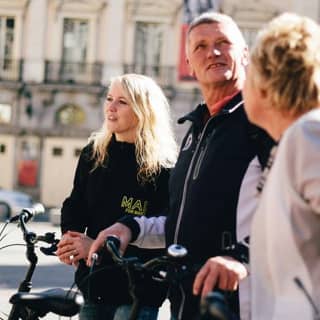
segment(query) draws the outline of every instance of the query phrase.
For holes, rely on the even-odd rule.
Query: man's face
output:
[[[235,82],[240,79],[244,78],[245,68],[248,53],[245,44],[239,38],[238,34],[232,25],[224,23],[205,23],[197,26],[189,32],[187,52],[187,61],[189,65],[191,74],[196,77],[200,84],[205,85],[226,85],[231,82]]]

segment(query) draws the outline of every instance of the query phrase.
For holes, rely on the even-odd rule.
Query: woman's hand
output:
[[[194,295],[199,295],[200,293],[203,298],[216,287],[222,290],[233,291],[237,289],[240,281],[248,276],[248,272],[244,265],[240,262],[231,257],[225,256],[219,256],[208,259],[207,261],[197,274],[193,286],[193,291]]]
[[[94,240],[82,233],[77,232],[73,231],[67,231],[63,236],[58,244],[58,249],[56,253],[60,260],[61,261],[69,265],[73,265],[77,266],[80,259],[86,260],[88,256],[89,249],[93,241]]]

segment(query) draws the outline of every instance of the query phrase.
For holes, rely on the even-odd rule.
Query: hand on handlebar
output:
[[[87,261],[87,266],[91,266],[92,262],[91,258],[93,254],[98,252],[104,247],[106,238],[109,236],[113,236],[113,235],[119,238],[120,240],[120,250],[121,254],[123,254],[131,240],[132,236],[131,231],[128,227],[120,223],[116,223],[111,226],[110,227],[103,230],[99,233],[96,239],[92,244],[90,248]]]
[[[83,259],[87,259],[90,247],[93,241],[94,240],[82,233],[77,232],[73,231],[67,231],[63,236],[58,245],[57,244],[58,249],[56,253],[60,260],[61,261],[69,265],[73,265],[78,266],[79,260]]]
[[[244,265],[240,262],[236,260],[231,257],[223,256],[218,256],[208,259],[207,261],[197,274],[193,286],[193,293],[197,295],[201,294],[202,297],[204,297],[215,288],[228,291],[232,291],[236,290],[239,284],[240,280],[244,279],[248,274],[247,270]]]

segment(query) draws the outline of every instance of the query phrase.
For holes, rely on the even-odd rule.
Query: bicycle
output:
[[[146,262],[142,262],[136,257],[123,257],[119,252],[120,242],[116,236],[108,236],[105,242],[105,246],[107,249],[116,265],[124,270],[127,274],[129,286],[129,291],[133,301],[129,318],[129,320],[136,320],[139,310],[139,300],[135,293],[136,283],[134,276],[135,272],[147,273],[151,273],[152,277],[157,281],[165,281],[172,285],[180,284],[182,280],[191,275],[195,271],[186,262],[186,258],[188,252],[186,248],[180,245],[174,244],[168,247],[166,255],[154,258]],[[200,320],[230,320],[234,319],[232,314],[229,309],[225,299],[223,293],[218,291],[213,291],[204,301],[201,306],[201,311]],[[92,258],[92,272],[99,259],[98,254],[94,254]]]
[[[55,255],[56,246],[59,241],[55,236],[55,234],[50,232],[40,235],[28,230],[26,224],[30,220],[37,214],[45,211],[41,204],[37,204],[32,208],[26,208],[22,209],[21,213],[6,221],[0,233],[0,242],[6,235],[2,236],[9,223],[18,221],[18,226],[22,232],[26,247],[26,255],[29,265],[24,278],[20,284],[18,290],[9,300],[12,305],[11,310],[8,316],[8,320],[37,320],[41,317],[44,317],[47,313],[51,312],[61,316],[72,317],[78,313],[83,303],[83,298],[81,294],[74,290],[68,290],[60,288],[55,288],[37,292],[31,292],[32,286],[32,277],[37,266],[38,258],[35,248],[38,242],[43,242],[51,245],[48,247],[40,247],[40,251],[46,255]],[[0,248],[3,249],[9,246],[5,246]]]

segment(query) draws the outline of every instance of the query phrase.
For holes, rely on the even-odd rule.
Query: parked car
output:
[[[23,208],[31,208],[34,204],[34,202],[31,196],[25,193],[19,191],[0,189],[0,220],[4,220],[20,213]]]
[[[56,207],[49,209],[49,221],[55,226],[60,226],[61,212],[61,208],[59,207]]]

